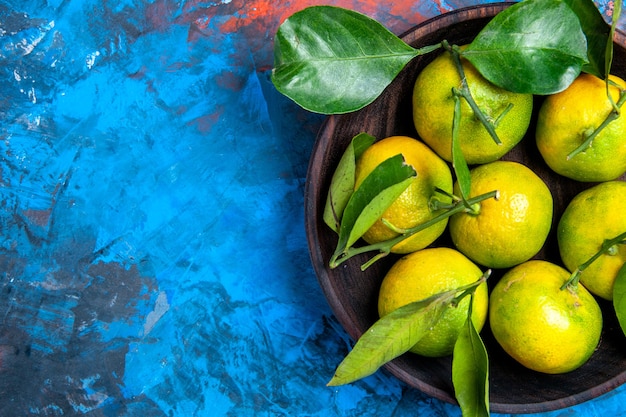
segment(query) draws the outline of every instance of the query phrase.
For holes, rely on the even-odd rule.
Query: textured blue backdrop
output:
[[[330,388],[324,386],[352,344],[330,312],[310,266],[303,226],[303,190],[309,154],[322,117],[304,112],[276,92],[269,81],[273,33],[284,17],[316,1],[300,1],[32,0],[0,1],[0,266],[0,415],[93,416],[461,416],[458,408],[423,395],[382,372],[346,387]],[[427,18],[478,1],[422,2],[333,1],[329,3],[359,10],[382,21],[398,34]],[[621,416],[626,393],[622,387],[594,401],[544,416]],[[611,11],[609,2],[598,4],[603,12]]]

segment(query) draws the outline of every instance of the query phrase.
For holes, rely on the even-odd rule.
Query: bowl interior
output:
[[[307,236],[312,262],[321,287],[336,317],[349,334],[355,340],[377,320],[377,299],[379,286],[386,272],[398,256],[390,256],[376,263],[363,273],[359,267],[371,254],[355,257],[334,270],[327,266],[337,241],[336,235],[323,223],[322,216],[326,197],[331,177],[340,158],[353,136],[361,132],[366,132],[380,139],[392,135],[403,135],[417,137],[412,121],[411,104],[412,85],[418,72],[435,57],[435,52],[413,60],[376,101],[361,111],[345,115],[328,117],[321,129],[311,156],[305,192],[305,219]],[[594,398],[615,388],[626,380],[626,354],[623,349],[625,338],[620,329],[609,302],[601,302],[605,322],[600,345],[588,363],[574,372],[561,375],[547,375],[528,370],[506,355],[494,340],[487,323],[481,334],[489,352],[490,364],[490,391],[491,411],[498,413],[522,413],[543,412],[563,408]],[[510,4],[500,3],[457,10],[427,21],[402,36],[407,44],[418,47],[437,43],[444,39],[459,45],[469,43],[491,18]],[[560,263],[555,234],[555,226],[562,211],[573,196],[592,184],[583,184],[560,177],[548,169],[534,146],[534,121],[523,141],[503,158],[521,162],[532,168],[549,186],[554,196],[555,212],[552,231],[543,249],[536,257]],[[387,364],[386,369],[402,381],[430,395],[455,404],[451,377],[451,358],[431,359],[408,353]],[[626,38],[618,32],[612,72],[626,79]],[[445,233],[434,245],[451,245]],[[494,271],[489,284],[494,285],[498,278],[498,271]],[[538,96],[535,108],[535,116],[541,100]]]

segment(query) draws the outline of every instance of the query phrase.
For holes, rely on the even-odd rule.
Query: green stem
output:
[[[447,210],[455,207],[462,199],[438,187],[435,187],[435,192],[443,195],[447,197],[452,201],[450,202],[443,202],[438,199],[434,194],[429,201],[429,209],[434,212],[441,210]]]
[[[350,258],[360,254],[372,251],[379,251],[378,254],[361,266],[362,271],[366,269],[378,260],[386,256],[391,252],[391,248],[404,240],[417,233],[457,213],[467,210],[463,201],[457,201],[453,207],[427,221],[409,229],[400,229],[386,223],[389,226],[395,231],[401,234],[395,238],[380,242],[355,248],[351,247],[338,254],[333,255],[329,262],[329,266],[334,269],[342,263]],[[497,191],[492,191],[467,200],[470,205],[475,205],[486,199],[497,197]]]
[[[461,88],[457,88],[453,89],[453,93],[462,97],[466,100],[475,115],[485,127],[492,138],[498,145],[503,144],[495,131],[494,124],[489,120],[478,106],[473,98],[469,88],[463,67],[461,62],[460,53],[458,47],[450,45],[447,41],[443,40],[442,45],[448,52],[450,52],[461,79]],[[499,116],[498,120],[502,118]]]
[[[452,305],[458,305],[462,299],[469,295],[473,295],[478,287],[483,283],[487,281],[487,280],[491,274],[492,270],[488,268],[483,274],[476,282],[457,288],[456,291],[461,293],[454,298]],[[472,303],[470,303],[470,308],[468,317],[471,316],[471,307]]]
[[[437,193],[443,194],[444,195],[452,200],[452,201],[457,202],[461,201],[461,198],[458,197],[452,193],[442,189],[443,188],[437,187],[435,187],[434,191]]]
[[[619,117],[621,113],[620,110],[621,106],[626,102],[626,90],[620,90],[620,97],[616,105],[613,109],[607,116],[599,127],[589,133],[585,132],[583,135],[584,139],[585,139],[581,145],[573,151],[567,156],[567,160],[569,160],[585,150],[591,146],[593,141],[598,134],[607,126],[613,121]]]
[[[417,56],[425,55],[434,51],[441,48],[443,45],[441,42],[433,45],[428,45],[424,47],[415,49],[416,53],[416,57]]]
[[[614,45],[614,37],[621,13],[622,5],[622,1],[612,3],[614,4],[611,24],[607,41],[605,49],[605,78],[607,81],[607,95],[613,106],[616,107],[614,101],[613,103],[612,97],[608,94],[609,90],[609,86],[608,82],[613,60],[614,50],[613,43]]]
[[[508,103],[507,106],[498,117],[494,120],[493,125],[495,127],[497,127],[502,119],[503,119],[513,107],[513,103]]]
[[[579,281],[581,273],[587,268],[596,260],[601,256],[610,252],[615,245],[622,244],[626,244],[626,232],[624,232],[612,239],[605,240],[602,244],[600,250],[585,262],[576,268],[576,270],[572,273],[567,281],[561,286],[561,290],[562,290],[569,286],[576,287]]]

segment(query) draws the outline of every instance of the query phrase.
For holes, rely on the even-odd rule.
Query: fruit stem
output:
[[[500,122],[513,107],[513,103],[508,103],[507,107],[503,110],[501,114],[494,120],[493,125],[496,129]]]
[[[620,97],[618,101],[598,128],[589,132],[583,132],[583,138],[584,140],[582,144],[569,154],[567,156],[567,160],[569,160],[585,150],[586,149],[592,146],[592,143],[596,136],[607,126],[613,121],[617,119],[621,114],[620,109],[622,105],[626,102],[626,90],[620,90]]]
[[[478,287],[483,283],[487,281],[487,280],[491,274],[492,270],[488,268],[482,275],[478,280],[470,284],[460,287],[456,289],[457,293],[460,292],[460,294],[455,297],[451,304],[451,305],[455,306],[459,304],[463,298],[469,295],[473,295]],[[470,304],[470,316],[471,314],[471,302]]]
[[[451,193],[439,187],[435,187],[434,190],[437,193],[442,194],[454,201],[454,203],[457,203],[463,200],[452,193]],[[455,204],[451,204],[450,207],[451,207]]]
[[[442,42],[431,45],[428,45],[424,47],[416,49],[416,56],[425,55],[434,51],[442,47]]]
[[[392,247],[415,234],[455,214],[467,210],[463,200],[456,198],[454,200],[453,207],[425,222],[411,228],[405,229],[395,227],[384,219],[382,219],[383,223],[392,230],[400,235],[394,238],[384,241],[355,248],[355,247],[348,248],[341,253],[333,256],[329,261],[329,265],[332,270],[348,259],[354,256],[371,251],[379,251],[379,253],[361,266],[361,270],[365,270],[375,262],[391,253]],[[496,190],[466,200],[470,205],[479,203],[484,200],[498,196]]]
[[[502,143],[495,131],[494,125],[481,110],[473,98],[469,88],[463,67],[461,61],[461,53],[458,46],[449,44],[445,39],[442,43],[443,48],[447,50],[451,55],[461,79],[461,88],[453,88],[453,94],[463,97],[467,102],[477,118],[481,121],[496,144],[501,145]],[[497,120],[499,121],[503,115],[500,115]],[[509,108],[505,109],[507,113]]]
[[[587,268],[597,259],[601,256],[605,254],[609,254],[613,251],[615,246],[619,244],[626,244],[626,232],[624,232],[612,239],[608,239],[603,242],[601,246],[601,249],[585,262],[576,268],[570,276],[568,280],[562,285],[560,289],[563,290],[569,286],[576,287],[579,281],[581,273]]]

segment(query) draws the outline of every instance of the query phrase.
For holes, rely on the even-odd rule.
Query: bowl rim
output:
[[[354,342],[363,334],[353,325],[355,321],[353,315],[340,300],[336,288],[327,271],[317,260],[323,259],[321,247],[316,243],[320,241],[316,224],[322,221],[317,203],[313,196],[313,190],[321,187],[320,178],[311,175],[314,166],[323,162],[321,152],[315,152],[320,148],[325,149],[331,141],[321,133],[332,130],[343,115],[332,115],[325,118],[321,125],[312,150],[312,155],[309,162],[304,192],[304,202],[305,228],[309,249],[309,253],[318,282],[335,317]],[[490,402],[491,412],[516,414],[549,412],[580,404],[608,393],[626,382],[626,370],[596,386],[562,398],[532,403],[524,403]],[[516,3],[507,1],[479,4],[456,9],[428,19],[402,33],[399,37],[408,43],[429,32],[432,27],[439,28],[455,24],[467,19],[491,18],[501,11]],[[382,366],[393,376],[428,395],[451,404],[458,404],[455,398],[450,392],[433,386],[412,376],[394,360]],[[626,33],[616,29],[614,42],[626,46]],[[411,383],[405,382],[410,379]]]

